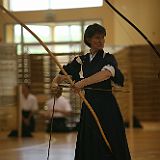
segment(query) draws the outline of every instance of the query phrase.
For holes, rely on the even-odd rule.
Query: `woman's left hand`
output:
[[[83,80],[76,82],[72,87],[71,85],[72,90],[77,93],[78,92],[82,89],[84,88],[84,84]]]

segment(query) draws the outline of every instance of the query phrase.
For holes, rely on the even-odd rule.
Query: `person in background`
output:
[[[112,83],[113,83],[119,86],[123,86],[124,80],[123,74],[118,67],[118,65],[114,55],[108,53],[103,50],[105,42],[106,31],[104,27],[100,25],[95,23],[87,27],[84,34],[84,42],[90,49],[89,53],[75,57],[71,62],[63,66],[64,70],[70,75],[72,76],[72,80],[76,82],[72,87],[75,92],[79,92],[83,88],[85,92],[85,97],[90,104],[97,115],[99,119],[105,135],[111,148],[105,143],[103,139],[92,115],[90,111],[87,107],[85,103],[82,104],[79,129],[77,139],[75,153],[75,160],[131,160],[130,154],[126,137],[124,125],[121,113],[117,102],[112,92]],[[58,89],[60,83],[61,83],[68,78],[60,71],[59,75],[54,78],[52,82],[52,86],[53,90]]]
[[[35,130],[35,126],[36,126],[35,122],[35,118],[34,115],[37,111],[38,110],[38,106],[37,97],[36,99],[35,95],[31,94],[30,90],[30,86],[27,84],[23,84],[22,87],[22,97],[20,105],[21,105],[22,113],[22,136],[26,137],[30,137],[32,136],[32,132],[36,131]]]
[[[46,110],[45,113],[45,117],[49,117],[49,123],[47,125],[47,130],[45,131],[50,132],[51,130],[51,125],[52,125],[52,129],[52,131],[57,132],[67,132],[71,130],[67,127],[66,121],[67,123],[67,117],[71,115],[72,114],[72,110],[71,105],[68,99],[67,99],[63,96],[62,95],[62,88],[57,89],[59,90],[53,91],[53,98],[49,99],[46,103],[47,112]],[[52,124],[51,123],[51,118],[53,110],[53,104],[54,106],[54,111],[53,124]],[[54,103],[54,98],[55,100],[55,106]]]
[[[35,95],[31,94],[30,90],[30,86],[27,84],[22,84],[20,100],[20,105],[22,112],[22,123],[21,121],[22,127],[22,137],[32,137],[32,132],[36,131],[35,130],[35,120],[34,115],[37,111],[38,110],[38,106],[37,97],[36,99]],[[11,137],[17,137],[18,135],[18,131],[16,130],[12,130],[9,134],[8,136]]]

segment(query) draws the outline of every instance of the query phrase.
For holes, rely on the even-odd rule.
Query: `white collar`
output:
[[[90,63],[96,55],[98,53],[92,54],[90,53],[89,57],[90,55]],[[106,53],[105,51],[103,54],[103,59],[105,57]]]

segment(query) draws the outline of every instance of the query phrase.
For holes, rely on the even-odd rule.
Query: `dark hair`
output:
[[[28,83],[24,83],[21,85],[29,89],[30,91],[30,85]]]
[[[92,38],[94,35],[98,33],[99,34],[104,34],[105,37],[106,35],[106,31],[104,27],[96,23],[93,24],[88,26],[85,31],[84,36],[84,42],[87,46],[91,47],[90,43],[88,42],[88,38]]]

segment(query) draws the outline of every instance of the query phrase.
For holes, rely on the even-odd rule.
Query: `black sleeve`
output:
[[[115,58],[112,54],[109,54],[109,57],[107,59],[107,64],[105,65],[109,64],[113,66],[115,70],[115,76],[110,78],[112,79],[111,80],[116,84],[120,86],[123,86],[124,82],[124,77],[122,73],[118,67],[118,64]]]
[[[76,57],[72,60],[74,61],[72,61],[66,65],[63,66],[63,69],[69,74],[67,75],[71,75],[72,76],[72,80],[75,80],[76,82],[80,80],[80,76],[79,73],[81,69],[81,64],[80,64],[76,61],[77,57]],[[61,70],[59,74],[63,74],[63,73]]]

